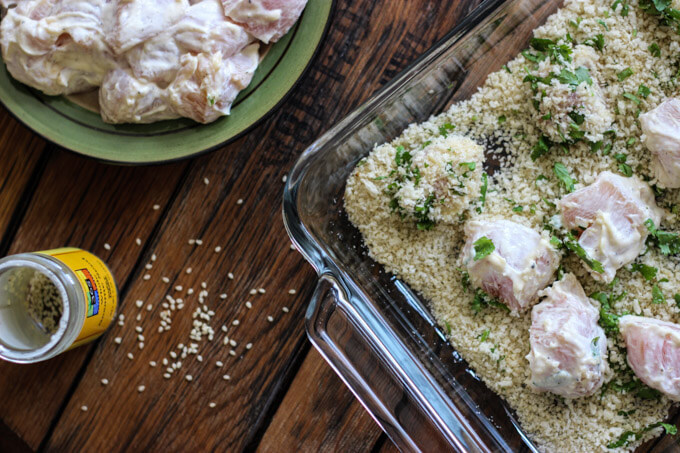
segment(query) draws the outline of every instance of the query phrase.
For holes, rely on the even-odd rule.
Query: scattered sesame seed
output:
[[[177,285],[176,287],[175,285],[175,290],[178,291],[178,292],[183,290],[183,287],[181,285]]]
[[[152,254],[151,259],[152,262],[155,262],[157,258],[157,255],[156,254]]]
[[[107,243],[105,243],[104,246],[105,250],[111,250],[111,245]]]
[[[165,366],[167,366],[169,362],[166,357],[162,360],[162,364]]]
[[[207,289],[207,284],[204,280],[204,282],[201,282],[201,286],[203,289]]]
[[[141,333],[143,332],[143,328],[141,326],[137,326],[136,325],[135,330],[137,333]]]
[[[226,381],[230,380],[230,375],[226,374],[224,375],[223,376],[223,380],[227,380]]]
[[[127,358],[131,360],[135,359],[134,358],[133,354],[130,352],[128,353],[127,354]]]
[[[216,403],[212,402],[210,402],[209,405],[210,408],[214,408],[216,407]]]
[[[238,199],[236,203],[238,205],[242,205],[243,203],[243,199]]]
[[[171,378],[171,374],[167,373],[164,373],[163,377],[166,379],[170,379]]]
[[[149,364],[152,367],[156,367],[157,365],[158,364],[154,361],[150,361]]]
[[[177,357],[177,356],[176,352],[172,351],[168,354],[174,359],[178,358]]]
[[[135,243],[139,246],[143,245],[142,244],[142,242],[140,238],[136,238],[135,241]]]
[[[144,385],[141,385],[137,387],[137,391],[140,393],[144,392],[146,388]]]
[[[267,316],[267,321],[271,323],[272,322],[274,321],[274,318],[271,316]]]
[[[234,351],[233,349],[229,351],[229,354],[232,356],[236,356],[236,354],[235,349]]]
[[[137,322],[141,321],[142,317],[141,318],[141,313],[140,313],[138,314],[137,314],[136,318],[135,318]]]
[[[109,380],[105,378],[100,380],[101,384],[105,386],[109,384]]]
[[[228,327],[226,325],[222,325],[221,328],[222,331],[226,333],[228,331]]]
[[[220,293],[220,299],[224,300],[225,299],[227,298],[227,294],[226,293],[222,293],[221,295]]]
[[[265,294],[266,290],[263,288],[259,288],[258,291],[261,294]]]
[[[189,245],[195,245],[196,241],[195,239],[189,239],[188,242]]]
[[[296,294],[296,290],[295,289],[291,289],[287,292],[291,295],[292,295]]]
[[[255,289],[251,289],[249,293],[250,295],[254,295],[257,294],[257,290]]]
[[[148,270],[152,269],[153,265],[151,263],[147,263],[145,266],[146,269]]]
[[[237,346],[237,342],[236,341],[232,339],[232,340],[229,341],[229,343],[232,347],[236,347]]]
[[[188,268],[187,268],[185,272],[187,273],[185,274],[191,274],[192,272],[192,268],[190,267]]]
[[[253,346],[252,343],[248,343],[249,344],[246,344],[245,348],[247,349],[245,350],[250,350],[252,347]]]
[[[223,366],[223,362],[219,361],[216,361],[215,364],[217,367],[221,367]]]
[[[252,303],[250,301],[246,301],[245,306],[247,307],[245,308],[251,309],[252,307]]]
[[[282,309],[282,310],[284,313],[288,313],[289,312],[289,308],[285,306]]]
[[[218,253],[222,250],[221,246],[216,246],[214,250],[217,254]]]
[[[200,239],[196,239],[195,241],[197,246],[198,244],[199,246],[203,244],[203,241]]]
[[[86,412],[88,411],[88,407],[85,405],[84,405],[80,407],[81,411]]]
[[[161,281],[162,280],[165,284],[166,282],[166,284],[170,282],[170,279],[167,277],[162,277]]]
[[[186,375],[185,378],[188,382],[191,382],[193,379],[192,375]]]
[[[292,250],[296,250],[296,249],[295,245],[291,243],[290,245],[290,249]]]
[[[143,335],[141,334],[139,334],[138,337],[138,341],[141,342],[145,341],[145,339]]]
[[[287,175],[284,175],[282,178],[282,182],[285,183],[287,180]]]
[[[198,362],[202,362],[203,361],[203,357],[201,355],[197,355],[196,359],[197,359]]]
[[[141,343],[138,343],[138,346],[141,351],[144,348],[145,344],[143,342],[139,342]]]
[[[135,305],[139,308],[141,308],[142,307],[144,303],[143,300],[137,300],[135,303]]]
[[[151,276],[151,275],[147,273],[147,275],[146,273],[143,277],[143,280],[148,280],[146,281],[150,280]]]
[[[158,204],[154,204],[152,208],[154,209],[152,210],[158,210],[160,209],[160,205]]]
[[[236,319],[236,321],[235,319],[232,323],[232,325],[237,326],[240,324],[240,321]]]
[[[152,304],[148,304],[146,307],[146,310],[150,312],[151,311],[153,310],[153,306]]]
[[[234,278],[234,274],[230,272],[228,274],[228,278],[231,280],[235,279]]]
[[[205,185],[208,185],[209,183],[209,179],[206,177],[204,177],[203,181]]]
[[[114,343],[115,343],[119,345],[122,343],[122,339],[121,337],[118,337],[114,338]]]
[[[123,321],[125,318],[124,314],[120,313],[122,314],[119,314],[118,319],[121,321]]]

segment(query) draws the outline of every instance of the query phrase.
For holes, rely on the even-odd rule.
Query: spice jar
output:
[[[115,315],[118,297],[114,279],[106,265],[93,254],[77,248],[63,248],[53,250],[13,255],[0,259],[0,358],[17,363],[33,363],[49,359],[63,352],[96,339],[107,329]]]

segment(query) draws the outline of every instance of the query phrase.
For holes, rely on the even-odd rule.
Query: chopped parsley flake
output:
[[[473,243],[475,252],[474,261],[480,260],[491,254],[495,249],[493,242],[488,238],[483,236]]]
[[[480,192],[480,196],[479,201],[480,205],[476,209],[478,213],[481,213],[483,208],[485,205],[488,187],[488,176],[486,172],[482,172],[482,186]]]
[[[623,97],[632,101],[636,104],[638,105],[642,102],[641,101],[639,98],[632,94],[628,93],[623,93]]]
[[[668,435],[673,435],[677,434],[677,429],[675,425],[659,422],[650,425],[637,432],[631,431],[625,431],[617,440],[612,442],[607,445],[607,448],[613,449],[627,446],[629,444],[634,441],[641,439],[644,434],[656,428],[662,427]]]
[[[637,93],[644,98],[647,98],[651,92],[649,88],[643,84],[641,84],[638,89],[638,91]]]
[[[666,300],[661,290],[658,285],[659,284],[654,284],[652,288],[652,303],[655,304],[665,304]]]
[[[567,238],[563,242],[566,247],[577,255],[582,260],[592,269],[596,272],[600,273],[604,273],[604,269],[601,263],[598,261],[590,258],[585,250],[576,240],[576,238],[570,233],[568,233]]]
[[[628,67],[628,68],[625,69],[618,73],[617,72],[617,77],[620,82],[624,81],[626,79],[632,75],[633,73],[632,69]]]
[[[570,193],[574,191],[574,181],[570,175],[566,167],[560,162],[556,162],[553,167],[553,171],[555,175],[562,183],[566,191]]]
[[[490,330],[489,329],[485,329],[478,337],[480,340],[480,342],[483,342],[487,340],[489,336],[490,332]]]
[[[645,224],[650,234],[648,241],[649,240],[655,243],[664,255],[675,255],[680,253],[680,237],[677,233],[673,233],[657,229],[652,219],[646,219]]]
[[[446,137],[447,137],[449,132],[454,130],[455,126],[449,123],[445,123],[445,124],[439,127],[439,132],[441,136]]]
[[[631,271],[635,272],[639,272],[642,274],[646,281],[651,281],[655,279],[657,274],[658,270],[657,268],[640,263],[634,263],[631,267]]]
[[[660,48],[657,43],[652,43],[648,48],[648,49],[652,56],[657,57],[657,58],[661,56]]]

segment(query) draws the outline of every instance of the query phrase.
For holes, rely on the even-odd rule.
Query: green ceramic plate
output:
[[[15,117],[39,135],[69,150],[104,161],[125,164],[141,164],[165,162],[189,157],[212,150],[240,136],[275,109],[300,78],[310,62],[324,34],[332,8],[333,0],[309,0],[302,16],[286,36],[273,45],[259,66],[249,87],[240,93],[232,107],[230,116],[221,118],[209,125],[202,125],[186,119],[170,120],[147,125],[112,125],[104,123],[98,115],[83,108],[60,96],[56,97],[47,96],[16,81],[9,75],[4,65],[0,65],[0,100]]]

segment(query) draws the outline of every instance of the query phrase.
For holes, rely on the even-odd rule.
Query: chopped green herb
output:
[[[657,229],[652,219],[646,219],[645,224],[650,234],[650,240],[656,244],[664,255],[675,255],[680,253],[680,237],[677,233],[673,233],[660,230]]]
[[[480,342],[483,342],[487,340],[489,336],[490,332],[490,330],[489,329],[485,329],[478,337],[480,340]]]
[[[548,153],[550,149],[551,143],[548,137],[543,135],[539,139],[536,145],[532,149],[530,157],[534,161],[543,155]]]
[[[556,162],[553,167],[553,171],[557,178],[561,181],[567,192],[574,192],[574,181],[571,177],[566,167],[560,162]]]
[[[653,56],[658,58],[661,55],[660,48],[657,43],[652,43],[648,48],[648,49],[652,55]]]
[[[467,167],[469,171],[474,171],[476,167],[476,162],[462,162],[458,165],[462,167]]]
[[[647,98],[651,92],[649,88],[643,84],[641,84],[638,89],[638,91],[637,93],[644,98]]]
[[[439,127],[439,132],[441,136],[446,137],[447,137],[448,133],[449,132],[454,130],[455,126],[449,123],[445,123],[445,124]]]
[[[634,441],[641,439],[644,434],[656,428],[662,427],[668,435],[673,435],[677,434],[677,428],[673,425],[660,422],[650,424],[650,425],[637,432],[631,431],[625,431],[617,440],[612,442],[607,445],[607,448],[613,449],[627,446],[629,444]]]
[[[523,206],[516,206],[512,208],[512,211],[515,212],[522,212],[523,210]]]
[[[505,115],[502,115],[498,117],[498,123],[501,124],[505,123],[506,121],[507,120]]]
[[[570,233],[568,233],[567,238],[563,242],[566,247],[573,252],[580,258],[592,269],[596,272],[600,273],[604,273],[604,269],[601,263],[598,261],[590,258],[585,250],[576,240],[576,238]]]
[[[630,100],[639,105],[641,102],[641,100],[639,98],[632,94],[628,93],[623,93],[623,97]]]
[[[661,290],[658,285],[659,284],[654,284],[652,288],[652,303],[655,304],[663,304],[667,301],[666,300]]]
[[[510,311],[508,307],[504,304],[494,299],[483,291],[479,289],[477,289],[473,300],[471,304],[471,307],[475,313],[478,313],[487,306],[493,306],[502,309],[506,311]]]
[[[477,261],[484,258],[492,253],[496,249],[493,243],[488,237],[483,236],[474,242],[474,248],[475,252],[474,261]]]
[[[680,294],[675,293],[673,297],[677,307],[680,308]]]
[[[572,72],[564,68],[556,78],[562,83],[570,85],[575,87],[584,82],[588,84],[588,85],[592,85],[592,80],[589,73],[588,69],[582,66]]]
[[[508,67],[507,65],[503,65],[502,68],[506,70],[506,72],[510,73],[511,75],[512,73],[512,72]]]
[[[589,45],[595,48],[600,51],[603,51],[605,43],[603,34],[597,34],[597,35],[589,40],[586,41],[585,44]]]
[[[625,69],[618,73],[617,72],[617,77],[620,82],[631,76],[633,73],[633,72],[629,67]]]
[[[640,263],[634,263],[631,267],[631,272],[640,272],[647,281],[651,281],[655,279],[657,274],[658,270],[657,268]]]
[[[444,323],[447,330],[447,332],[450,336],[451,332],[451,327],[449,323],[445,320]]]
[[[609,31],[609,29],[607,25],[603,20],[599,19],[596,21],[605,28],[605,30]]]
[[[484,206],[485,206],[486,198],[488,187],[488,176],[486,172],[482,172],[482,186],[480,192],[480,197],[479,201],[481,205],[477,207],[477,213],[481,213]]]

